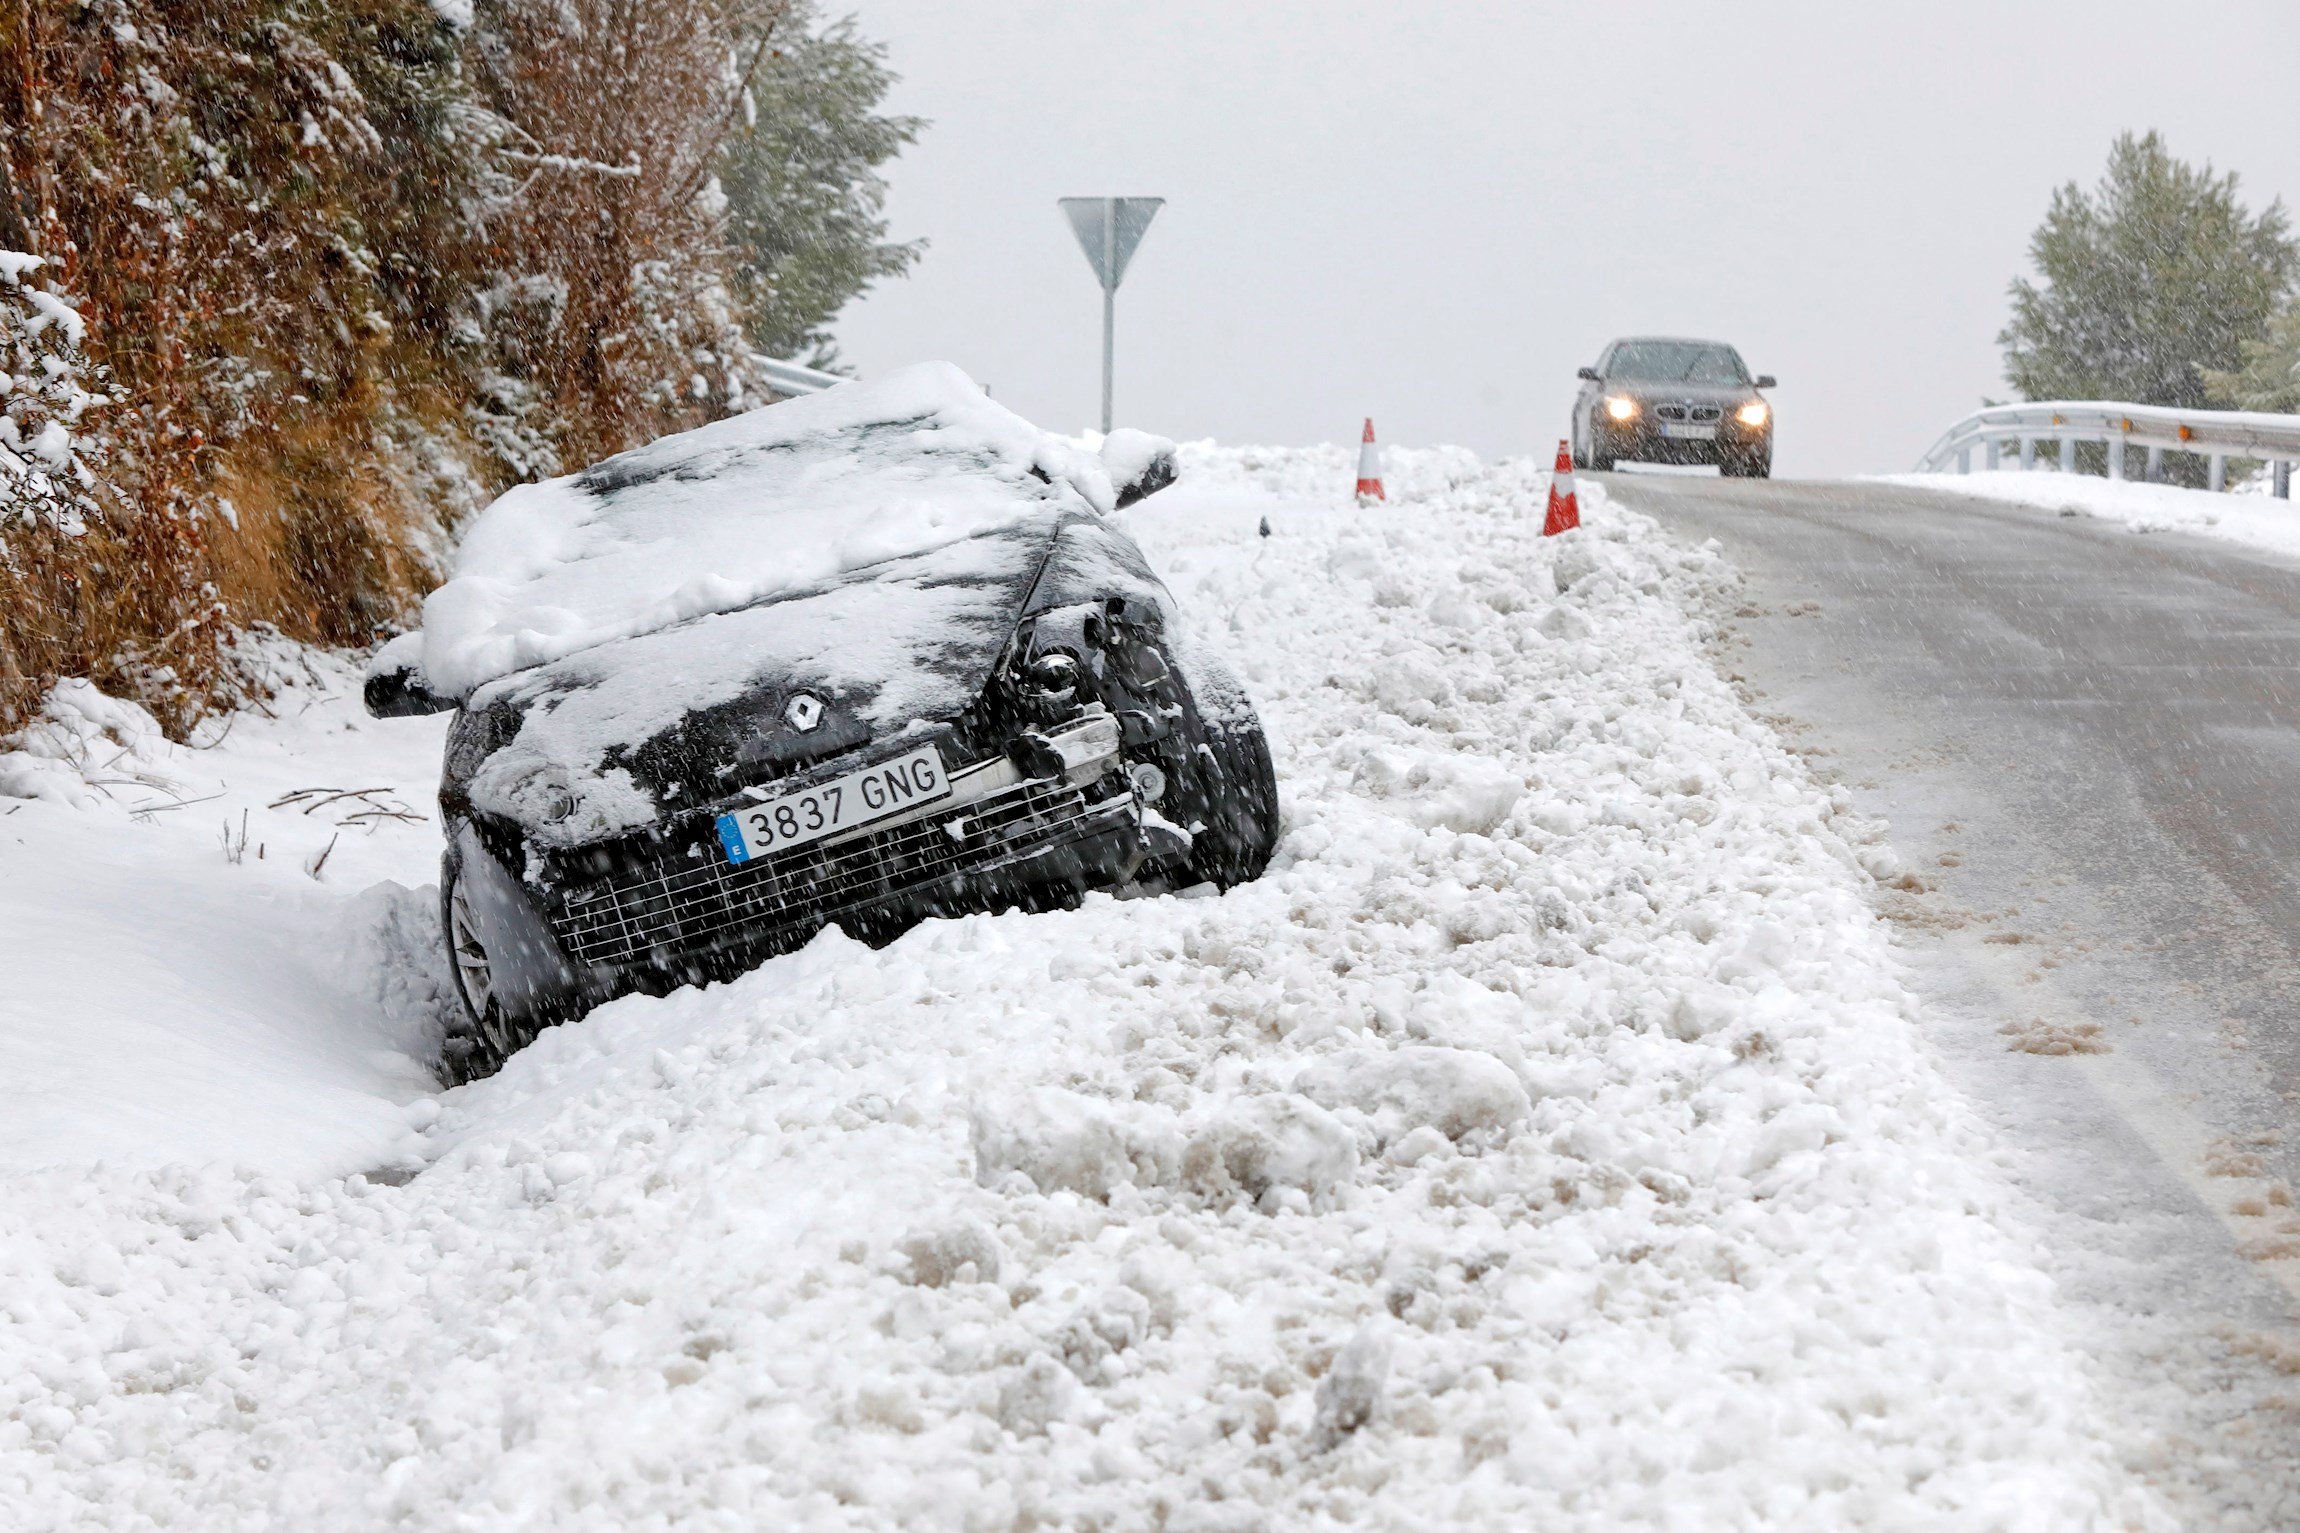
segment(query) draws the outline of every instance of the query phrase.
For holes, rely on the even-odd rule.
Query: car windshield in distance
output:
[[[1741,384],[1749,380],[1739,356],[1729,347],[1690,342],[1662,341],[1635,341],[1622,343],[1615,352],[1606,371],[1607,378],[1628,381],[1673,382],[1704,384]]]

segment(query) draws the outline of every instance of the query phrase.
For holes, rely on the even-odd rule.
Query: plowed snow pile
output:
[[[1862,828],[1742,708],[1702,655],[1695,601],[1731,573],[1627,511],[1585,501],[1586,531],[1541,540],[1542,473],[1451,453],[1392,454],[1389,505],[1347,507],[1348,454],[1191,450],[1182,486],[1126,514],[1208,644],[1233,658],[1272,725],[1289,826],[1269,877],[1220,897],[1091,902],[1076,913],[935,922],[876,953],[834,934],[723,988],[622,1001],[547,1035],[497,1078],[443,1097],[422,1175],[399,1187],[206,1170],[16,1173],[0,1190],[0,1525],[249,1529],[1276,1527],[2081,1529],[2152,1522],[2092,1427],[2089,1388],[1987,1162],[1988,1146],[1915,1041],[1912,1005],[1864,896]]]

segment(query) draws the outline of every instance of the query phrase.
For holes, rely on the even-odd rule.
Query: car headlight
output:
[[[1025,671],[1026,680],[1036,690],[1053,699],[1067,700],[1074,695],[1081,679],[1081,668],[1076,657],[1063,650],[1052,650],[1033,657]]]
[[[568,819],[578,807],[576,796],[567,782],[554,774],[538,779],[530,801],[538,819],[545,824],[559,824]]]
[[[1753,400],[1741,406],[1736,413],[1737,420],[1746,427],[1755,428],[1763,427],[1769,419],[1769,407],[1763,400]]]
[[[1638,406],[1635,400],[1621,396],[1609,396],[1604,401],[1605,410],[1610,418],[1618,422],[1625,422],[1634,418],[1638,412]]]

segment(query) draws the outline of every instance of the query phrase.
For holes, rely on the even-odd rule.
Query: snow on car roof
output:
[[[1116,497],[1100,462],[998,405],[955,365],[927,362],[869,384],[852,384],[748,412],[617,455],[574,475],[513,488],[473,519],[460,544],[452,578],[425,601],[420,660],[427,686],[458,698],[491,680],[615,639],[631,637],[967,538],[1065,500],[1107,513]]]

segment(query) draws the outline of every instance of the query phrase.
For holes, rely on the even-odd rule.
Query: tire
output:
[[[447,1027],[442,1047],[441,1072],[449,1085],[461,1085],[493,1074],[541,1030],[533,1021],[507,1015],[494,986],[493,963],[479,934],[457,866],[443,867],[441,902],[442,932],[459,1007]]]
[[[1726,477],[1766,479],[1770,476],[1769,458],[1742,457],[1737,456],[1724,458],[1720,463],[1721,473]]]
[[[1226,730],[1206,722],[1206,750],[1212,758],[1203,773],[1198,798],[1202,828],[1195,834],[1187,867],[1192,882],[1210,882],[1224,889],[1256,879],[1265,871],[1274,852],[1280,830],[1274,769],[1266,739],[1257,719]]]

